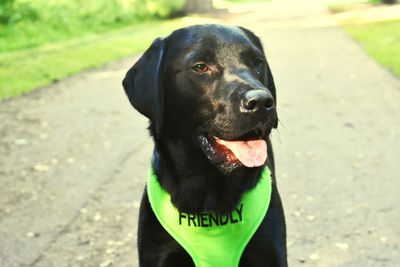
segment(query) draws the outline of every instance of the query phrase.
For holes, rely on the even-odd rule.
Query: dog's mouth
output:
[[[266,137],[270,132],[263,128],[257,128],[236,138],[226,140],[210,134],[201,134],[198,136],[198,140],[204,153],[211,163],[216,164],[227,164],[231,167],[244,165],[249,168],[263,166],[267,159],[267,148]]]

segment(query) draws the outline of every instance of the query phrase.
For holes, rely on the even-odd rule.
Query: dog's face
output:
[[[277,115],[275,105],[276,98],[274,82],[259,39],[251,32],[242,28],[213,25],[199,25],[178,30],[163,40],[156,40],[139,61],[128,73],[124,81],[124,87],[131,102],[139,111],[150,118],[156,141],[165,138],[183,141],[189,146],[198,147],[209,161],[225,173],[240,168],[249,168],[262,166],[267,158],[266,140],[271,130],[277,126]]]

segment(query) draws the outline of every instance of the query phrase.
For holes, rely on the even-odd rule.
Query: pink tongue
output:
[[[236,157],[241,163],[247,167],[256,167],[260,166],[264,164],[267,158],[267,145],[265,140],[261,140],[239,141],[227,141],[219,139],[216,139],[218,143],[228,148]]]

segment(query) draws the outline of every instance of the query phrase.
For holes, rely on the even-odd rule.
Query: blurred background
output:
[[[400,4],[394,0],[146,0],[0,0],[0,267],[79,266],[137,266],[136,235],[138,209],[147,174],[152,146],[147,130],[147,120],[131,108],[120,84],[126,72],[155,38],[165,36],[175,29],[204,22],[246,26],[261,38],[276,81],[280,126],[271,135],[274,146],[279,187],[285,208],[288,232],[289,266],[398,267],[400,262],[399,163],[400,151]]]

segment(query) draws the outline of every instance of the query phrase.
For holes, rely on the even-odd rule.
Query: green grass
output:
[[[57,42],[27,49],[5,52],[0,53],[0,100],[2,100],[28,92],[36,88],[46,86],[53,82],[81,71],[87,69],[140,52],[147,48],[155,37],[166,35],[174,29],[180,27],[183,23],[179,20],[163,22],[150,22],[122,29],[112,31],[102,34],[92,34],[70,40]]]
[[[361,44],[368,54],[378,62],[390,70],[400,78],[400,20],[395,20],[393,21],[389,21],[370,23],[355,25],[348,24],[344,26],[346,32]]]
[[[0,0],[0,52],[15,50],[41,45],[46,43],[58,41],[86,35],[88,33],[99,33],[128,26],[129,25],[137,24],[147,21],[158,19],[167,18],[183,6],[184,0],[153,0],[149,1],[137,0],[24,0]]]
[[[178,20],[166,22],[160,20],[168,18],[183,6],[185,0],[84,0],[0,0],[0,100],[19,95],[86,69],[94,67],[142,51],[149,46],[152,40],[160,35],[165,35],[183,22]]]

